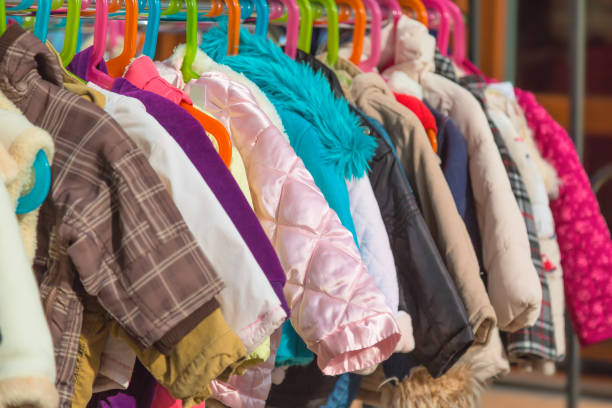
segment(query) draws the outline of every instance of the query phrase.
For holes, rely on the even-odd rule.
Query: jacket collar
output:
[[[281,49],[270,41],[252,35],[245,29],[240,32],[240,54],[228,57],[225,53],[227,38],[227,24],[221,24],[206,33],[200,46],[208,55],[218,62],[229,66],[235,70],[243,73],[258,85],[279,111],[284,110],[293,112],[303,117],[320,130],[322,143],[325,149],[325,157],[321,158],[332,164],[337,173],[346,179],[363,177],[368,167],[368,162],[374,153],[377,144],[371,137],[363,133],[358,118],[350,112],[347,102],[342,99],[335,98],[327,82],[322,78],[320,73],[314,73],[310,67],[292,60],[283,53]]]
[[[17,24],[12,24],[0,38],[0,85],[4,93],[14,102],[24,98],[30,94],[30,88],[33,82],[41,79],[59,86],[63,85],[61,68],[55,56],[40,40]]]
[[[375,73],[363,73],[353,78],[351,89],[352,97],[355,101],[366,92],[371,91],[377,91],[395,100],[395,97],[381,76]]]
[[[320,72],[330,84],[330,87],[336,98],[344,98],[345,96],[342,87],[338,78],[332,69],[330,68],[324,63],[311,54],[308,54],[303,51],[298,49],[297,51],[295,60],[299,62],[303,62],[310,66],[315,72]]]
[[[426,73],[435,71],[435,64],[434,59],[436,46],[435,42],[435,38],[428,33],[428,29],[421,23],[406,16],[402,16],[398,22],[396,35],[393,37],[393,25],[389,25],[384,28],[383,38],[385,36],[390,39],[385,43],[391,45],[392,55],[392,61],[382,61],[378,64],[380,69],[384,69],[381,74],[387,79],[395,71],[399,70],[409,75],[414,79],[420,82],[421,77]]]

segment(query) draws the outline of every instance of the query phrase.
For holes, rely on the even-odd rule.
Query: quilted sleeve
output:
[[[401,336],[391,310],[386,306],[384,298],[367,272],[350,232],[342,226],[337,215],[328,205],[313,179],[285,138],[258,106],[250,91],[243,85],[229,80],[223,73],[204,73],[197,83],[203,84],[206,92],[206,110],[223,123],[230,131],[233,141],[244,161],[254,202],[255,212],[276,250],[288,278],[284,292],[290,307],[292,324],[310,349],[317,354],[319,367],[326,375],[335,375],[368,367],[385,360],[393,351]]]

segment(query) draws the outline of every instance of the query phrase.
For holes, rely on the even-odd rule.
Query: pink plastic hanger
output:
[[[439,23],[437,37],[437,45],[440,51],[443,55],[447,55],[448,51],[450,20],[450,14],[443,0],[423,0],[423,2],[428,8],[433,10],[437,12],[439,16]],[[429,22],[433,21],[430,17]],[[430,27],[431,29],[431,22]]]
[[[397,27],[398,22],[403,13],[400,5],[398,0],[380,0],[380,1],[384,6],[390,10],[393,19],[394,29],[394,34]]]
[[[88,79],[102,87],[109,90],[111,89],[114,81],[114,79],[97,68],[97,67],[103,59],[106,46],[106,36],[108,20],[108,0],[97,0],[95,5],[96,15],[94,25],[94,42],[91,56],[88,67]]]
[[[281,2],[276,0],[272,0],[268,2],[269,12],[269,18],[270,20],[274,20],[278,19],[282,17],[284,13],[284,8],[283,4],[279,3]]]
[[[289,56],[290,58],[295,59],[296,55],[300,22],[300,15],[298,5],[296,0],[281,0],[287,10],[288,18],[286,32],[286,37],[285,54]]]
[[[366,72],[370,72],[377,66],[380,59],[381,49],[381,22],[382,20],[380,7],[375,0],[362,0],[365,7],[369,10],[371,19],[370,24],[370,40],[371,48],[369,57],[364,61],[359,64],[359,68]]]
[[[465,25],[462,12],[456,4],[449,0],[445,0],[453,22],[452,33],[452,39],[453,45],[452,58],[455,63],[460,66],[463,67],[466,56],[466,46]]]

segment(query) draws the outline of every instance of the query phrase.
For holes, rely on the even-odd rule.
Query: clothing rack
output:
[[[582,161],[584,152],[584,125],[585,72],[586,30],[586,0],[572,0],[568,11],[571,17],[572,27],[570,42],[570,121],[569,132],[575,144],[578,155]],[[566,315],[567,358],[567,377],[565,389],[566,397],[566,407],[571,408],[577,408],[580,395],[580,375],[581,371],[580,348],[570,320]],[[506,0],[506,34],[505,79],[514,82],[516,62],[518,22],[518,6],[519,0]],[[469,0],[469,46],[470,58],[477,66],[480,61],[480,36],[481,4],[480,0]],[[612,165],[608,165],[595,174],[591,181],[595,192],[605,183],[612,178]],[[528,387],[535,390],[544,390],[542,386]]]

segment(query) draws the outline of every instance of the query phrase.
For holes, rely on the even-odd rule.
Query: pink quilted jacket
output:
[[[563,267],[566,302],[571,315],[575,330],[581,343],[586,345],[612,338],[612,243],[608,229],[590,185],[588,178],[580,162],[572,141],[565,130],[551,118],[542,106],[538,104],[533,94],[516,89],[516,95],[543,157],[553,165],[561,179],[561,184],[558,198],[549,202],[553,214]]]
[[[276,250],[287,276],[284,292],[291,310],[291,320],[294,327],[310,349],[317,354],[319,367],[328,376],[366,368],[378,364],[390,356],[400,338],[399,330],[392,313],[367,271],[350,232],[342,226],[337,215],[328,205],[313,179],[286,139],[260,108],[249,89],[220,72],[208,72],[186,86],[188,91],[194,82],[203,85],[196,90],[206,93],[204,108],[227,127],[244,162],[257,216]]]

